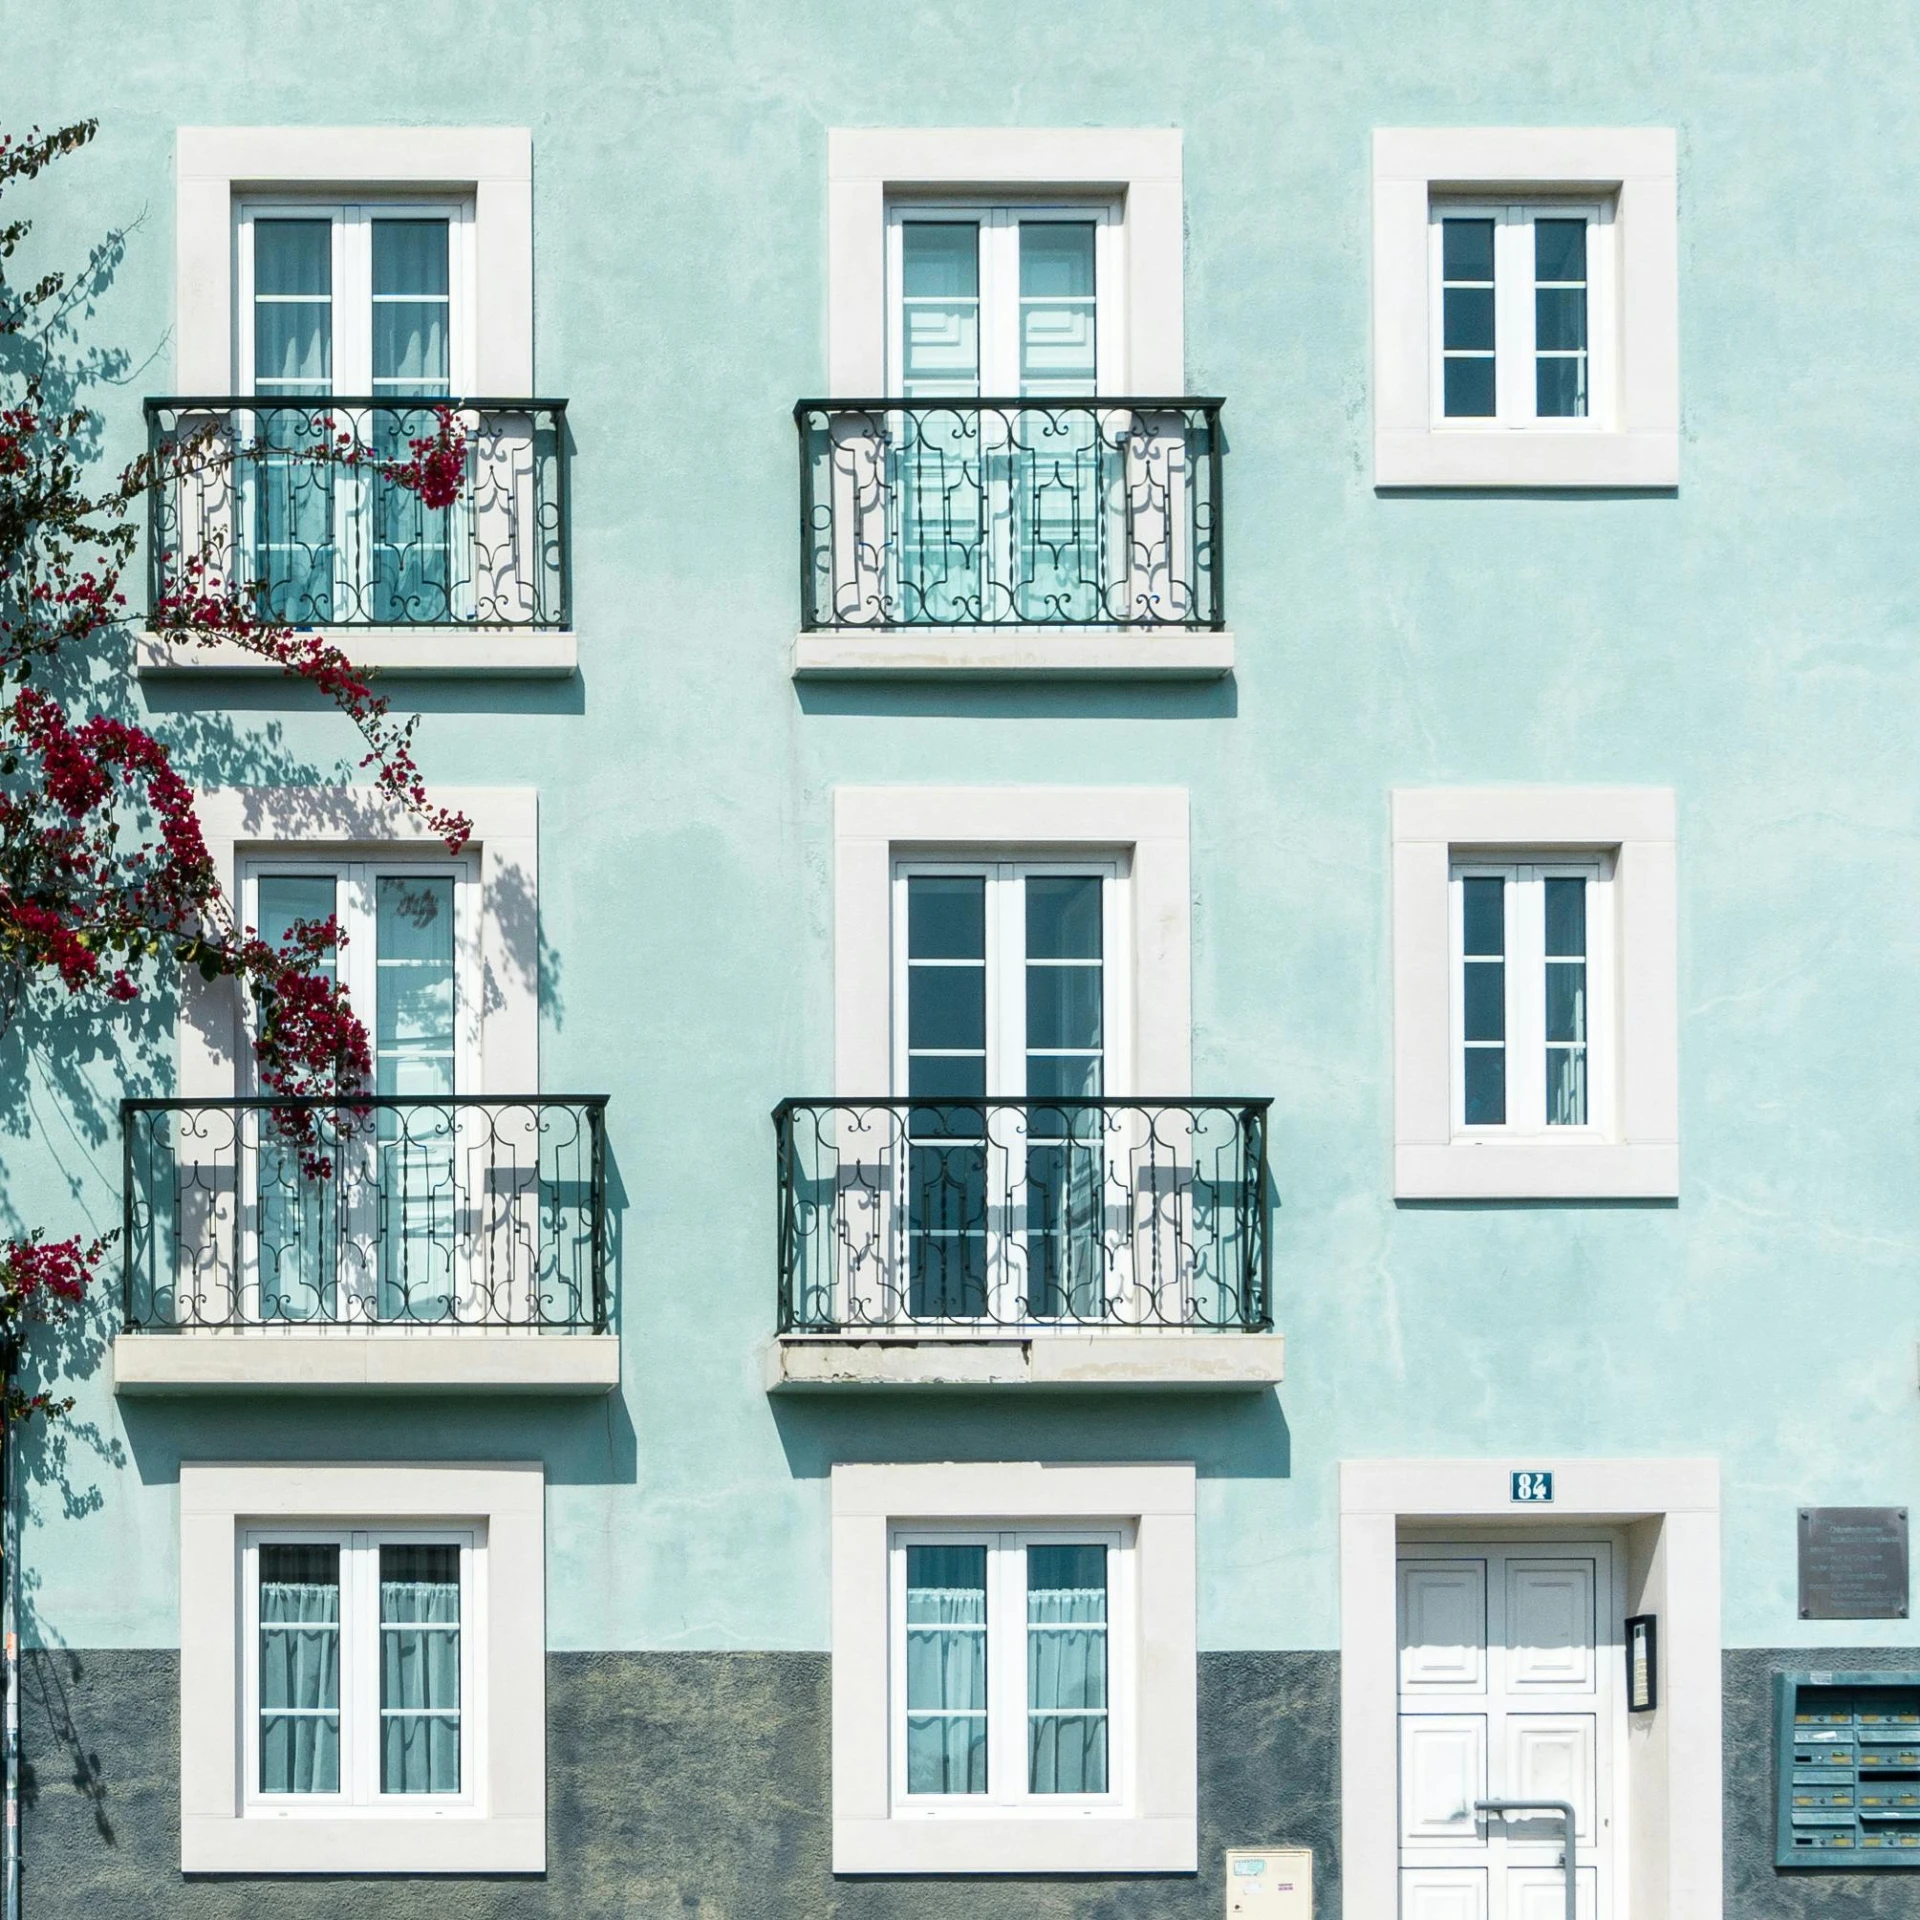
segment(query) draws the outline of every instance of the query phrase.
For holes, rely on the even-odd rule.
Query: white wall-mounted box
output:
[[[1232,1920],[1313,1920],[1312,1850],[1279,1848],[1263,1850],[1229,1850],[1226,1856],[1226,1914]]]

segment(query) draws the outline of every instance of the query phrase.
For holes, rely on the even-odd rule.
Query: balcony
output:
[[[301,629],[324,629],[357,663],[390,671],[551,673],[572,671],[565,405],[564,401],[328,398],[149,399],[146,404],[150,453],[171,463],[169,478],[149,494],[150,605],[180,588],[188,559],[207,556],[210,584],[248,587],[262,617]],[[431,506],[391,473],[409,462],[411,443],[435,437],[445,408],[459,461],[459,493],[449,506]],[[141,649],[141,670],[279,671],[235,646],[204,648],[153,633]]]
[[[1217,678],[1232,668],[1233,646],[1225,621],[1220,399],[941,399],[799,402],[802,615],[794,668],[803,678],[982,673],[1018,677]]]
[[[124,1101],[123,1330],[114,1348],[115,1389],[123,1394],[248,1389],[604,1392],[618,1382],[618,1347],[611,1323],[604,1097],[367,1097],[353,1105],[264,1099]]]
[[[1272,1331],[1266,1101],[873,1101],[786,1100],[774,1111],[779,1187],[779,1298],[769,1388],[960,1386],[1266,1388],[1281,1378],[1282,1338]]]

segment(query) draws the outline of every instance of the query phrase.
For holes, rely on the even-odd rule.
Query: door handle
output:
[[[1519,1814],[1545,1813],[1557,1816],[1563,1824],[1564,1840],[1562,1864],[1565,1894],[1565,1920],[1577,1920],[1576,1902],[1575,1851],[1576,1815],[1573,1806],[1563,1801],[1481,1800],[1473,1803],[1474,1811],[1504,1818]]]

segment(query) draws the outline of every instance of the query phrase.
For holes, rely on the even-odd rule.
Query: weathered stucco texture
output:
[[[28,1908],[40,1920],[119,1920],[164,1911],[175,1920],[354,1920],[405,1913],[409,1920],[684,1916],[691,1920],[1197,1920],[1222,1910],[1222,1855],[1228,1846],[1288,1844],[1314,1847],[1324,1917],[1337,1912],[1337,1655],[1321,1651],[1201,1657],[1201,1874],[1148,1880],[839,1880],[829,1871],[828,1659],[805,1653],[585,1654],[549,1658],[549,1874],[543,1879],[183,1879],[178,1871],[178,1659],[173,1653],[113,1651],[33,1655],[25,1697],[24,1742],[32,1779],[26,1830]]]

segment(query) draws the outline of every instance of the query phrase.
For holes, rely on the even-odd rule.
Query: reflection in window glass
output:
[[[909,1546],[906,1551],[906,1774],[909,1794],[984,1794],[987,1790],[987,1549],[981,1544]]]

